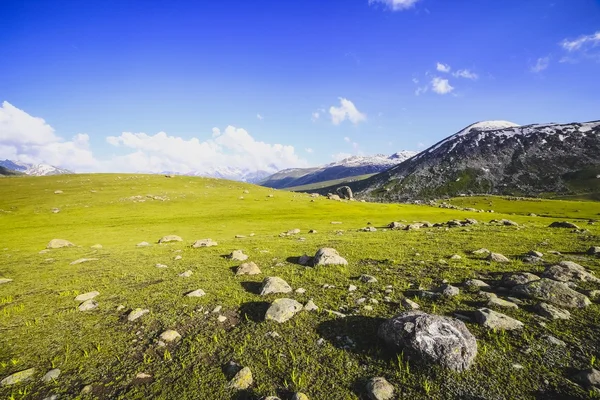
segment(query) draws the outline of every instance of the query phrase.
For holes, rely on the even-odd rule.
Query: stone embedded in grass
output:
[[[235,375],[227,385],[229,389],[238,390],[244,390],[248,388],[252,385],[253,381],[252,373],[249,367],[244,367],[235,374]]]
[[[244,254],[242,250],[234,250],[233,252],[229,254],[228,258],[235,261],[244,261],[248,259],[249,258],[248,255]]]
[[[364,283],[377,283],[378,281],[376,278],[370,275],[365,274],[361,274],[363,275],[360,275],[359,280]]]
[[[546,318],[553,320],[561,319],[566,320],[570,319],[570,312],[566,310],[563,310],[553,306],[550,304],[542,302],[536,305],[534,309],[540,315]]]
[[[453,255],[448,258],[451,260],[458,261],[456,260],[460,260],[463,258],[460,255],[456,254]]]
[[[403,351],[407,357],[423,361],[430,364],[436,364],[449,369],[460,372],[468,369],[477,355],[477,342],[475,338],[469,331],[463,322],[457,319],[444,316],[434,315],[415,310],[402,313],[386,321],[379,327],[378,336],[389,346],[398,352]]]
[[[317,305],[314,303],[313,299],[311,299],[303,306],[304,311],[316,311],[319,309]]]
[[[419,304],[407,298],[403,298],[400,303],[406,310],[416,310],[420,308]]]
[[[374,227],[370,226],[369,227],[365,227],[359,230],[359,231],[366,232],[375,232],[378,230]]]
[[[303,305],[295,300],[286,298],[280,298],[272,302],[265,315],[265,320],[273,320],[279,323],[283,323],[291,319],[294,315],[303,310]]]
[[[587,250],[587,254],[590,255],[596,255],[596,256],[600,255],[600,246],[592,246]]]
[[[91,299],[90,299],[81,303],[78,307],[79,311],[89,311],[97,308],[98,307],[98,303]]]
[[[357,286],[353,285],[349,285],[348,290],[350,292],[356,291],[357,290]]]
[[[547,302],[560,307],[571,308],[583,308],[589,306],[591,303],[588,297],[568,287],[565,283],[545,278],[522,285],[515,286],[512,290],[515,294]]]
[[[188,270],[180,274],[177,275],[180,277],[186,277],[184,278],[190,277],[194,274],[193,273],[191,270]]]
[[[175,341],[181,339],[181,336],[177,331],[173,330],[167,330],[162,333],[159,336],[161,340],[167,343],[170,343]]]
[[[576,224],[566,221],[557,221],[552,223],[548,226],[551,228],[560,228],[577,229],[581,229]]]
[[[332,248],[320,248],[316,253],[313,260],[314,265],[346,265],[349,263],[343,258],[342,258],[336,250]]]
[[[487,308],[482,308],[475,311],[474,315],[478,323],[483,326],[490,329],[505,330],[512,330],[519,329],[523,328],[524,324],[520,321],[501,313],[492,310]]]
[[[300,229],[296,228],[291,230],[290,230],[285,233],[287,235],[295,235],[300,233],[301,231]]]
[[[306,293],[306,289],[302,288],[297,288],[295,291],[295,293],[302,294]]]
[[[423,227],[423,224],[419,223],[412,223],[414,224],[410,224],[404,228],[405,230],[409,231],[413,230],[417,230]]]
[[[182,259],[182,256],[180,255],[178,255],[174,257],[174,261],[177,261]]]
[[[149,243],[144,241],[145,242],[141,242],[136,245],[136,247],[147,247],[152,246]]]
[[[168,266],[164,264],[159,263],[154,266],[157,268],[162,268],[160,269],[168,268]]]
[[[519,224],[511,220],[503,219],[500,222],[505,226],[519,226]]]
[[[490,288],[490,285],[485,282],[481,280],[475,279],[469,279],[464,282],[464,286],[470,289],[473,289],[478,290],[484,288]]]
[[[183,240],[182,238],[176,235],[167,235],[158,240],[158,243],[163,243],[178,242],[182,242]]]
[[[456,287],[448,284],[444,284],[438,288],[438,292],[441,293],[442,296],[447,297],[452,297],[456,296],[460,294],[460,290]]]
[[[589,282],[600,282],[600,279],[585,270],[585,268],[578,264],[570,261],[562,261],[556,265],[548,266],[542,274],[543,277],[563,282],[573,281],[573,280]]]
[[[485,248],[483,248],[476,250],[472,251],[472,254],[477,255],[490,254],[491,252],[491,251]]]
[[[255,262],[248,262],[242,264],[238,267],[236,271],[236,275],[254,275],[261,274],[261,271]]]
[[[495,307],[506,308],[519,309],[518,305],[510,301],[505,300],[497,297],[493,297],[488,300],[487,305],[489,307]]]
[[[80,258],[70,263],[70,265],[75,265],[92,261],[96,261],[99,259],[95,258]]]
[[[207,238],[209,239],[203,239],[197,240],[193,243],[191,247],[195,248],[210,247],[217,246],[218,244],[217,242],[212,240],[213,239]]]
[[[100,294],[98,291],[91,291],[93,292],[89,292],[78,295],[74,300],[77,301],[84,301],[92,299],[96,297]]]
[[[543,253],[540,252],[535,250],[531,250],[525,255],[529,256],[541,258],[543,257]]]
[[[221,311],[222,307],[223,306],[219,305],[217,306],[210,312],[215,313],[219,313]]]
[[[150,312],[150,310],[146,309],[136,308],[130,312],[127,318],[128,321],[132,322],[138,319],[146,314]]]
[[[8,386],[27,381],[32,378],[36,371],[35,367],[29,369],[20,371],[6,377],[0,381],[0,386]]]
[[[42,382],[50,382],[54,380],[58,379],[61,373],[61,370],[57,368],[56,368],[47,372],[42,378]]]
[[[277,277],[268,277],[263,280],[260,295],[265,295],[279,293],[288,293],[292,291],[291,287],[286,281],[281,278]]]
[[[56,214],[60,212],[60,209],[58,208],[53,208],[51,211],[51,212]]]
[[[54,249],[68,247],[73,247],[76,246],[72,243],[66,240],[62,239],[53,239],[47,244],[47,249]]]
[[[227,319],[227,317],[222,315],[219,315],[217,319],[218,321],[218,322],[222,323],[226,321]]]
[[[91,248],[94,249],[101,249],[104,247],[100,244],[94,244],[96,245],[92,245]]]
[[[13,279],[4,278],[0,278],[0,284],[5,284],[13,281]]]
[[[186,294],[187,297],[202,297],[206,295],[206,294],[202,289],[199,289],[192,291]]]
[[[533,281],[539,280],[541,278],[531,273],[525,272],[519,273],[507,273],[503,275],[501,282],[502,286],[511,287],[519,285],[523,285]]]
[[[58,190],[54,191],[54,194],[61,194],[64,192],[61,190]]]
[[[489,261],[501,263],[507,263],[511,261],[508,258],[501,254],[497,253],[490,253],[486,259]]]
[[[407,228],[406,227],[406,225],[399,222],[394,222],[396,221],[389,223],[387,226],[387,228],[395,230],[399,230]]]
[[[394,397],[394,388],[385,378],[381,377],[374,377],[367,382],[366,388],[367,396],[372,400],[392,400]]]

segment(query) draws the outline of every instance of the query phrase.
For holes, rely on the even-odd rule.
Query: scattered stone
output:
[[[463,322],[450,317],[427,314],[421,311],[416,310],[402,313],[386,321],[379,327],[378,336],[396,351],[403,351],[408,357],[439,365],[455,371],[464,371],[470,367],[477,353],[477,342],[475,338],[469,331]]]
[[[150,310],[146,309],[136,308],[130,312],[127,318],[130,322],[134,321],[146,314],[150,312]]]
[[[4,278],[0,278],[0,284],[5,284],[13,281],[13,279]]]
[[[316,305],[312,299],[311,299],[304,305],[303,309],[306,311],[315,311],[319,309]]]
[[[357,289],[358,288],[354,285],[349,285],[348,290],[350,292],[356,291]]]
[[[341,201],[341,197],[340,199],[339,195],[329,193],[327,196],[328,199],[330,200]]]
[[[519,224],[513,221],[505,219],[503,219],[500,221],[503,225],[508,226],[519,226]]]
[[[268,336],[272,338],[277,338],[281,337],[281,335],[275,331],[270,331],[266,333],[265,336]]]
[[[527,253],[528,256],[538,257],[536,258],[542,258],[544,254],[538,251],[532,250]]]
[[[235,250],[227,257],[230,259],[236,261],[244,261],[248,259],[249,258],[248,255],[244,254],[242,250]]]
[[[487,303],[488,307],[497,307],[506,308],[519,309],[518,305],[510,301],[504,300],[500,298],[496,297],[494,297],[489,299]]]
[[[415,310],[420,309],[420,305],[415,302],[407,298],[403,298],[401,301],[401,305],[407,310]]]
[[[180,277],[185,277],[185,278],[189,277],[193,275],[193,272],[190,270],[188,270],[178,275]]]
[[[409,231],[413,230],[417,230],[421,228],[424,225],[419,223],[413,223],[415,224],[410,224],[407,226],[406,226],[405,230]]]
[[[561,261],[559,264],[550,266],[542,273],[542,277],[548,278],[563,282],[574,281],[572,280],[600,283],[600,279],[585,270],[585,268],[575,262],[569,261]]]
[[[187,297],[202,297],[206,295],[206,294],[202,289],[199,289],[192,291],[186,294]]]
[[[343,258],[342,258],[336,250],[332,248],[320,248],[316,253],[313,260],[314,265],[346,265],[349,263]]]
[[[476,250],[472,252],[472,254],[477,255],[490,254],[491,252],[491,251],[485,248],[481,248],[481,249]]]
[[[361,231],[364,232],[375,232],[378,230],[374,227],[370,226],[366,227],[363,228],[359,230]]]
[[[235,390],[244,390],[251,386],[253,382],[252,372],[249,367],[245,367],[238,371],[228,384],[228,388]]]
[[[74,300],[77,301],[84,301],[92,299],[96,297],[100,294],[98,291],[91,291],[93,292],[84,293],[77,296]]]
[[[381,377],[376,377],[369,380],[367,384],[366,389],[368,397],[372,400],[392,400],[394,397],[394,388],[385,378]]]
[[[587,250],[587,254],[590,255],[596,255],[596,256],[600,255],[600,246],[592,246]]]
[[[219,315],[217,319],[218,321],[218,322],[222,323],[226,321],[227,319],[227,317],[222,315],[220,315],[220,317]]]
[[[61,190],[57,190],[53,193],[56,194],[61,194],[64,192]]]
[[[460,260],[463,258],[460,255],[456,254],[453,255],[448,258],[451,260]]]
[[[215,307],[211,312],[217,314],[215,313],[219,313],[221,311],[222,307],[223,306],[219,305]]]
[[[147,247],[152,246],[149,243],[144,241],[145,242],[141,242],[136,245],[136,247]]]
[[[349,200],[352,199],[353,199],[353,194],[351,188],[348,186],[343,186],[336,189],[336,193],[338,194],[340,198]]]
[[[83,395],[92,393],[93,389],[93,385],[89,384],[91,385],[88,385],[84,386],[80,393],[81,394]]]
[[[125,306],[123,305],[119,305],[116,309],[116,311],[121,311],[125,309]]]
[[[544,260],[542,258],[533,256],[526,256],[521,260],[525,263],[530,264],[539,264],[544,262]]]
[[[361,274],[363,275],[360,275],[359,280],[364,283],[374,283],[378,282],[376,278],[370,275],[365,274]]]
[[[167,330],[162,333],[159,336],[161,340],[167,343],[170,343],[175,341],[181,339],[181,336],[177,331],[173,330]]]
[[[213,239],[207,238],[209,239],[204,239],[196,240],[192,245],[193,248],[197,248],[208,247],[217,246],[218,244],[217,242],[212,240]]]
[[[535,311],[540,315],[546,318],[553,320],[561,319],[566,320],[570,319],[570,311],[563,310],[553,306],[550,304],[542,302],[535,306]]]
[[[262,283],[260,295],[265,295],[279,293],[288,293],[292,291],[291,287],[286,281],[281,278],[277,277],[266,277]]]
[[[589,306],[591,303],[588,297],[570,288],[564,283],[545,278],[522,285],[517,285],[512,290],[515,294],[547,302],[560,307],[571,308],[583,308]]]
[[[6,386],[13,385],[18,383],[27,381],[32,378],[36,371],[34,367],[29,369],[20,371],[13,374],[5,378],[0,381],[0,386]]]
[[[99,259],[95,258],[80,258],[70,263],[70,265],[75,265],[87,262],[93,261],[97,261]]]
[[[158,243],[164,243],[177,242],[181,242],[183,241],[182,238],[176,235],[167,235],[158,240]]]
[[[182,259],[182,256],[180,255],[178,255],[174,257],[174,261],[177,261]]]
[[[521,329],[524,325],[522,322],[512,318],[504,314],[502,314],[487,308],[482,308],[475,311],[475,318],[479,324],[490,329],[506,330],[510,330]]]
[[[155,265],[156,268],[160,268],[165,269],[163,268],[168,268],[168,266],[167,265],[158,263],[158,264]]]
[[[497,253],[490,253],[487,258],[488,261],[491,261],[501,263],[507,263],[511,261],[508,258],[501,254]]]
[[[566,347],[566,343],[563,341],[553,336],[549,335],[545,335],[541,338],[551,344],[562,347]]]
[[[334,316],[339,318],[343,318],[347,317],[347,315],[337,311],[333,310],[325,309],[324,311],[331,315],[329,316]]]
[[[392,222],[386,226],[390,229],[397,230],[401,230],[406,228],[406,225],[399,222]]]
[[[522,272],[520,273],[510,273],[504,274],[501,281],[502,285],[508,287],[512,287],[518,285],[523,285],[533,281],[541,279],[536,275],[526,272]]]
[[[448,284],[443,284],[438,290],[441,294],[442,296],[447,297],[452,297],[457,296],[460,292],[459,288],[456,287]]]
[[[247,236],[243,235],[235,235],[235,238],[238,239],[244,238]]]
[[[477,290],[485,288],[490,288],[490,285],[481,280],[475,279],[469,279],[465,281],[464,286],[471,289],[477,289]]]
[[[318,231],[313,229],[312,229],[307,232],[310,234],[314,234],[318,233]]]
[[[557,221],[549,225],[550,228],[563,228],[576,229],[580,229],[577,225],[570,222],[564,221],[561,222]]]
[[[302,288],[299,288],[295,290],[295,293],[302,294],[306,293],[306,289]]]
[[[261,271],[255,262],[248,262],[242,264],[238,267],[236,271],[236,275],[254,275],[261,274]]]
[[[68,247],[73,247],[76,246],[72,243],[66,240],[62,239],[53,239],[47,244],[47,249],[54,249]]]
[[[270,306],[267,311],[265,316],[265,320],[273,320],[279,323],[283,323],[287,321],[292,318],[295,314],[299,312],[303,309],[303,305],[292,299],[283,298],[279,299],[276,299]]]
[[[81,303],[78,307],[79,311],[89,311],[94,309],[98,307],[98,303],[91,299],[90,299]]]

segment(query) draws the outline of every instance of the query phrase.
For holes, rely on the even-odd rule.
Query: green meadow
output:
[[[36,373],[27,381],[0,388],[1,399],[44,399],[55,394],[60,399],[261,399],[269,395],[288,400],[298,391],[313,399],[364,399],[367,380],[382,375],[395,387],[398,399],[583,399],[600,397],[572,380],[576,371],[600,365],[600,305],[596,302],[586,308],[571,310],[570,320],[545,320],[530,310],[536,302],[525,299],[519,309],[497,310],[523,322],[526,327],[515,332],[489,330],[472,321],[465,324],[478,340],[478,354],[472,367],[461,374],[419,364],[388,349],[376,336],[381,321],[405,311],[400,302],[405,296],[417,302],[425,312],[450,316],[484,307],[487,299],[478,292],[463,289],[460,284],[469,277],[497,283],[505,271],[542,272],[545,264],[525,264],[521,257],[530,250],[542,251],[546,263],[573,260],[600,276],[600,258],[584,254],[590,246],[600,246],[600,225],[588,221],[600,218],[600,202],[549,200],[517,200],[498,197],[454,198],[449,203],[493,212],[472,212],[421,205],[344,202],[224,180],[177,176],[113,174],[0,178],[0,277],[13,280],[0,286],[0,379],[33,367]],[[302,311],[283,324],[263,319],[270,302],[283,296],[305,303],[312,298],[319,311]],[[312,256],[321,247],[334,247],[349,263],[345,266],[301,266],[296,259],[305,254]],[[254,383],[244,391],[232,391],[224,367],[231,360],[251,369]],[[392,221],[440,223],[473,217],[480,223],[466,227],[433,227],[408,231],[384,229]],[[260,296],[260,282],[269,275],[279,277],[306,292]],[[235,276],[235,268],[241,264],[225,257],[239,248],[263,271],[260,275]],[[418,289],[433,290],[445,280],[461,288],[459,296],[428,300],[417,296]],[[76,295],[98,290],[96,310],[79,311]],[[505,264],[486,261],[485,256],[471,254],[481,247],[505,255],[512,261]],[[158,336],[169,328],[181,333],[181,340],[161,347]],[[76,246],[43,251],[51,239],[66,239]],[[582,230],[547,228],[554,221],[574,221]],[[191,248],[193,241],[210,238],[219,243],[212,248]],[[137,307],[151,311],[133,322],[127,320],[128,313]],[[60,377],[43,382],[41,377],[53,368],[61,369]],[[157,244],[166,235],[180,235],[182,242]],[[600,289],[600,284],[580,282],[577,291]],[[489,224],[491,219],[511,219],[519,226]],[[377,283],[363,283],[357,279],[362,273],[377,277]],[[207,294],[193,299],[184,295],[199,288]],[[548,334],[566,343],[560,347],[546,340]],[[299,235],[279,236],[297,227]],[[358,231],[369,225],[377,228],[376,232]],[[82,257],[96,260],[70,265]],[[188,277],[178,276],[189,269],[194,273]],[[327,310],[345,313],[344,319]],[[136,247],[145,240],[150,246]]]

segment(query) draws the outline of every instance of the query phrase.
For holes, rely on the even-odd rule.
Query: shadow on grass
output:
[[[377,334],[378,328],[385,319],[372,317],[360,316],[349,316],[345,318],[339,318],[326,321],[318,325],[317,329],[317,333],[334,347],[356,353],[366,354],[375,357],[381,358],[385,352],[382,344],[379,340]]]
[[[250,293],[259,295],[261,291],[262,282],[257,282],[247,281],[245,282],[241,282],[242,287],[247,291]]]
[[[265,302],[248,302],[240,306],[240,321],[250,320],[254,322],[260,322],[264,321],[265,314],[271,303]]]

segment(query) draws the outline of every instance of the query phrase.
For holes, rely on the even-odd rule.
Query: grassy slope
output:
[[[51,393],[74,399],[84,385],[93,384],[95,397],[130,399],[200,399],[253,398],[277,394],[285,400],[293,390],[303,390],[313,399],[358,399],[366,378],[384,375],[407,398],[533,398],[541,393],[547,398],[587,398],[588,393],[568,381],[571,368],[585,368],[593,355],[600,358],[599,305],[573,312],[571,321],[550,322],[542,329],[532,313],[520,310],[506,312],[528,323],[523,333],[490,333],[473,324],[467,325],[479,340],[479,353],[475,367],[460,376],[410,363],[399,368],[396,356],[380,346],[374,334],[381,320],[402,311],[396,302],[409,293],[410,286],[435,287],[443,278],[455,283],[473,275],[494,279],[501,270],[540,270],[515,261],[507,265],[491,265],[466,253],[483,246],[513,257],[532,249],[580,253],[599,240],[600,228],[589,225],[590,235],[545,228],[554,218],[509,216],[525,227],[476,226],[470,229],[426,229],[418,231],[356,232],[369,221],[377,228],[395,220],[443,222],[454,218],[472,217],[480,220],[507,217],[501,214],[480,214],[422,206],[333,202],[321,198],[312,203],[307,195],[278,191],[240,183],[199,178],[134,175],[71,175],[50,177],[25,177],[0,180],[0,276],[15,280],[0,286],[0,378],[31,366],[40,371],[32,383],[0,389],[0,398],[41,398]],[[320,308],[357,310],[355,316],[339,320],[326,313],[301,313],[283,325],[262,321],[266,302],[285,296],[304,302],[311,297]],[[596,203],[544,202],[515,202],[507,211],[565,216],[569,218],[590,218],[598,209]],[[285,261],[324,246],[334,246],[350,263],[345,267],[307,268]],[[249,392],[234,396],[228,390],[221,366],[232,358],[253,369],[255,383]],[[418,300],[425,311],[451,315],[458,310],[471,310],[484,304],[481,295],[463,293],[455,299],[435,302]],[[294,288],[304,287],[307,293],[262,297],[254,292],[264,276],[281,276]],[[264,273],[253,277],[236,277],[230,269],[240,264],[221,257],[235,249],[243,249]],[[75,295],[92,290],[100,291],[98,310],[85,313],[77,311]],[[157,337],[164,329],[175,329],[183,335],[182,342],[164,349],[156,346]],[[133,323],[123,321],[124,312],[115,311],[122,303],[127,309],[147,307],[152,313]],[[154,242],[167,233],[183,236],[184,243],[135,248],[140,241]],[[66,238],[80,247],[38,253],[52,238]],[[548,346],[540,337],[547,332],[569,343],[567,351]],[[192,240],[210,237],[219,242],[218,248],[190,249]],[[57,382],[40,384],[39,377],[53,366],[63,371]],[[362,296],[380,300],[371,312],[355,306],[355,300]],[[147,200],[141,204],[125,198],[149,194],[169,197],[168,201]],[[600,274],[600,260],[571,255],[580,262]],[[380,282],[370,286],[354,280],[361,272],[375,275]],[[203,314],[220,304],[228,321],[219,325],[214,314]],[[276,235],[293,228],[300,228],[306,241]],[[154,375],[153,384],[137,384],[134,378],[139,371]],[[200,287],[208,294],[192,300],[182,295]],[[445,266],[437,261],[456,253],[464,259]],[[392,303],[382,303],[386,284],[393,286]],[[68,263],[84,256],[100,260],[73,266]],[[195,273],[188,279],[176,276],[189,268]],[[264,336],[268,331],[278,331],[280,339]],[[349,283],[359,286],[357,292],[347,293]],[[356,346],[344,348],[346,335]],[[105,246],[99,251],[89,249],[98,242]],[[495,211],[500,211],[499,198],[493,198]],[[327,340],[323,347],[315,344],[321,336]],[[337,285],[336,289],[322,289],[324,283]],[[155,263],[168,264],[168,269],[156,269]],[[256,236],[234,240],[235,234]],[[515,362],[525,367],[520,371],[511,367]],[[318,229],[318,234],[303,234],[309,229]],[[58,214],[50,213],[53,206],[62,209]],[[558,256],[547,255],[549,261],[559,260]],[[183,260],[172,260],[179,253]]]
[[[376,174],[364,174],[366,175],[361,175],[349,177],[333,180],[326,181],[310,184],[292,187],[285,188],[285,190],[292,191],[307,191],[337,185],[341,185],[345,184],[349,182],[354,182],[366,179]]]

